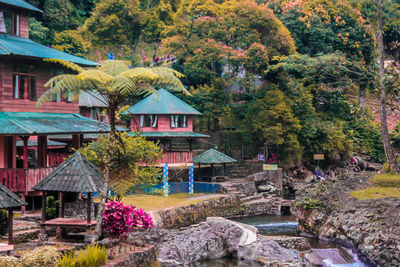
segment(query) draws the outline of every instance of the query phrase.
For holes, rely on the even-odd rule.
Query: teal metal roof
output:
[[[160,89],[157,94],[154,93],[148,96],[136,104],[126,111],[127,114],[172,114],[195,115],[201,115],[201,113],[180,99],[164,89]]]
[[[68,144],[61,142],[54,141],[50,140],[47,140],[47,145],[48,147],[52,147],[57,146],[57,147],[62,146],[66,147],[65,146]],[[28,140],[28,147],[37,147],[38,143],[38,141],[36,140]],[[16,141],[16,146],[19,147],[23,147],[23,141]]]
[[[0,34],[0,55],[9,55],[24,56],[40,58],[53,59],[59,59],[69,61],[80,65],[91,66],[97,66],[98,63],[60,51],[37,43],[29,39],[4,34]]]
[[[209,149],[200,155],[193,158],[193,163],[210,164],[216,164],[233,163],[238,161],[214,149]]]
[[[207,138],[211,136],[207,135],[206,135],[194,132],[141,132],[140,135],[144,137],[157,138],[168,138],[172,137],[177,138]],[[137,135],[137,133],[131,132],[129,132],[128,135],[135,136]]]
[[[41,10],[30,4],[22,0],[0,0],[0,4],[4,4],[25,9],[32,11],[38,12],[42,12]]]
[[[91,93],[85,92],[81,92],[79,96],[79,106],[82,107],[97,107],[106,108],[108,107],[107,102],[102,95],[101,95],[97,92],[89,92]]]
[[[28,112],[0,112],[0,135],[27,135],[50,134],[54,134],[77,133],[81,134],[86,133],[94,133],[109,132],[109,125],[105,123],[94,120],[84,117],[79,114],[50,113]]]

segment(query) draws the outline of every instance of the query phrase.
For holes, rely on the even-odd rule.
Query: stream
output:
[[[256,227],[261,235],[269,235],[276,236],[281,235],[294,236],[298,236],[297,223],[294,216],[288,215],[284,215],[282,216],[260,216],[248,218],[238,219],[236,221]],[[320,254],[320,256],[325,257],[323,267],[365,267],[366,265],[359,260],[356,254],[347,249],[342,248],[340,245],[333,243],[326,242],[314,239],[308,239],[312,248],[318,250]],[[221,259],[198,262],[191,265],[191,267],[237,267],[235,266],[244,267],[248,266],[251,267],[260,265],[253,264],[235,259],[230,259]],[[330,249],[344,249],[350,256],[353,262],[344,264],[333,264],[329,258],[330,254]]]

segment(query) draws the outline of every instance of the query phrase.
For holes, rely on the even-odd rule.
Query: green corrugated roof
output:
[[[110,129],[108,124],[84,117],[79,114],[50,113],[28,112],[0,112],[0,135],[26,135],[49,134],[82,133],[92,133],[109,132]]]
[[[136,104],[126,111],[127,114],[173,114],[196,115],[201,115],[201,113],[180,99],[164,89],[161,89],[157,91],[160,94],[152,94],[148,96]]]
[[[14,193],[12,192],[0,183],[0,208],[3,209],[10,208],[14,208],[24,206],[28,204],[24,201]]]
[[[68,144],[61,142],[54,141],[50,140],[47,140],[47,145],[48,147],[57,146],[65,146]],[[28,140],[28,147],[36,147],[38,145],[38,141],[36,140]],[[16,146],[19,147],[23,147],[23,141],[16,141]]]
[[[96,166],[95,166],[88,160],[81,153],[77,151],[57,167],[46,177],[33,187],[34,190],[41,191],[75,192],[82,192],[91,193],[100,192],[102,186],[101,177],[101,173]]]
[[[144,137],[159,138],[167,138],[171,137],[178,138],[207,138],[211,136],[207,135],[206,135],[194,132],[143,132],[139,134]],[[129,132],[128,135],[134,136],[137,134],[133,132]]]
[[[98,63],[79,57],[71,55],[67,53],[36,43],[29,39],[4,34],[0,34],[0,55],[9,55],[26,56],[39,58],[54,59],[60,59],[73,62],[77,64],[88,66],[94,66],[98,65]]]
[[[21,8],[26,9],[31,11],[42,12],[41,10],[30,4],[22,0],[0,0],[0,3],[9,5]]]
[[[233,163],[238,161],[214,149],[209,149],[200,155],[193,158],[193,163],[210,164],[214,164]]]

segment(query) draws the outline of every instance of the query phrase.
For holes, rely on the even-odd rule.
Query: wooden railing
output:
[[[71,155],[68,153],[48,153],[48,166],[52,166],[51,167],[60,165],[63,161],[69,157]]]
[[[167,152],[163,153],[163,157],[164,156],[160,161],[160,163],[191,163],[193,158],[193,153],[191,152]]]
[[[32,187],[49,174],[55,167],[50,167],[48,168],[40,168],[30,169],[16,168],[0,169],[0,183],[2,184],[10,190],[14,192],[25,193],[32,191]]]

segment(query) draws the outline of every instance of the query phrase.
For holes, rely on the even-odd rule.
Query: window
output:
[[[71,92],[64,93],[58,92],[52,96],[52,101],[55,102],[65,102],[69,103],[72,102]],[[52,77],[64,74],[70,74],[71,72],[66,71],[62,69],[51,69],[50,72],[50,76]]]
[[[0,11],[0,32],[3,33],[11,35],[18,36],[20,35],[20,18],[19,14],[14,13],[7,10],[3,11]]]
[[[171,115],[171,128],[186,128],[187,126],[187,119],[186,115]]]
[[[155,128],[157,127],[158,117],[157,115],[140,115],[140,127],[151,127]]]
[[[12,73],[13,80],[13,99],[23,99],[36,100],[36,78],[34,73],[36,69],[32,66],[26,65],[13,65],[13,75]]]

